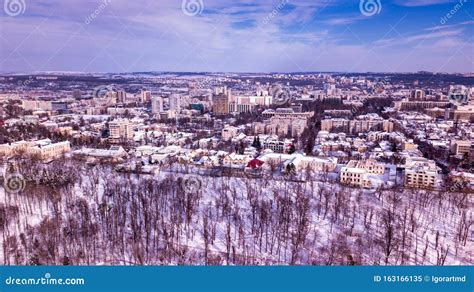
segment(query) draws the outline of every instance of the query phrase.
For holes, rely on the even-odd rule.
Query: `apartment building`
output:
[[[421,188],[434,189],[438,187],[439,178],[438,169],[435,162],[421,157],[417,157],[415,158],[407,158],[405,165],[404,185],[408,187],[417,188]]]
[[[371,131],[377,131],[392,132],[394,126],[392,122],[387,120],[379,119],[362,119],[358,120],[336,119],[326,119],[321,121],[321,130],[330,132],[333,131],[343,132],[352,134],[356,134]]]
[[[59,157],[64,154],[71,151],[71,147],[69,142],[67,141],[56,143],[52,143],[52,141],[48,139],[33,141],[20,141],[7,144],[0,145],[0,156],[11,156],[17,154],[24,154],[34,156],[40,159],[45,160],[50,160]]]
[[[314,112],[307,112],[295,111],[294,108],[277,108],[276,110],[270,109],[268,109],[262,112],[262,116],[269,118],[275,117],[282,118],[289,118],[306,119],[311,118],[314,114]]]
[[[413,90],[411,94],[411,98],[414,100],[424,100],[426,97],[425,91],[420,89],[416,89],[414,90]]]
[[[365,160],[353,160],[349,161],[345,167],[341,168],[340,177],[340,182],[343,184],[367,188],[373,187],[372,179],[371,181],[370,175],[384,175],[385,171],[385,164],[376,161],[372,159]]]
[[[236,96],[232,99],[233,101],[229,103],[229,111],[239,113],[247,112],[251,112],[259,106],[269,106],[272,104],[273,96],[269,95],[267,91],[258,91],[256,95],[248,96]]]
[[[114,120],[109,123],[109,128],[110,134],[109,139],[111,143],[118,143],[121,141],[125,141],[132,140],[134,136],[133,124],[127,119],[118,119]]]
[[[32,147],[28,148],[28,153],[37,157],[43,160],[50,160],[59,157],[64,154],[71,151],[70,142],[66,141],[57,143],[51,143],[51,141],[43,140],[43,143],[36,143],[36,145]]]
[[[238,132],[238,128],[230,126],[228,126],[223,129],[221,133],[222,139],[225,141],[229,141],[236,136],[237,136]]]
[[[451,119],[456,121],[460,121],[471,122],[474,118],[474,105],[466,105],[462,106],[456,106],[452,109],[450,109],[448,114],[446,115]]]
[[[310,112],[300,112],[296,111],[292,108],[280,108],[276,110],[267,110],[262,113],[263,117],[271,117],[263,123],[254,123],[254,132],[257,134],[265,134],[283,136],[299,137],[304,131],[307,127],[309,118],[313,116],[314,113]]]
[[[52,103],[51,101],[33,100],[23,100],[22,103],[22,108],[26,111],[33,111],[38,110],[51,111],[52,109]]]
[[[143,102],[147,102],[151,100],[152,99],[152,95],[151,91],[149,91],[143,90],[140,95],[140,101]]]
[[[347,165],[347,167],[352,168],[356,168],[365,170],[365,172],[372,174],[376,174],[383,175],[385,172],[385,165],[384,163],[380,163],[375,160],[371,159],[366,159],[368,160],[351,160]]]
[[[335,170],[337,166],[337,158],[326,158],[306,156],[307,155],[296,153],[292,154],[272,153],[267,153],[257,158],[261,161],[265,163],[263,167],[268,168],[272,165],[279,167],[285,172],[288,168],[294,169],[297,173],[303,173],[307,170],[318,172],[331,172]]]
[[[283,163],[283,169],[288,169],[288,166],[291,165],[291,169],[295,169],[295,171],[302,173],[308,170],[316,172],[331,172],[335,170],[337,166],[337,158],[325,158],[311,157],[303,155],[304,154],[293,154],[292,157],[287,160]]]
[[[152,113],[154,114],[158,114],[164,111],[164,108],[163,103],[164,105],[163,98],[161,97],[152,97],[151,99]]]
[[[450,143],[450,145],[451,153],[455,155],[462,155],[469,154],[472,145],[473,145],[472,141],[466,140],[452,140]]]
[[[356,168],[346,167],[342,167],[340,173],[340,182],[343,184],[360,187],[370,187],[370,182],[368,179],[366,171],[362,169]]]
[[[224,115],[229,114],[229,98],[227,95],[220,93],[222,94],[214,95],[212,98],[212,109],[214,114],[217,115]]]
[[[288,136],[295,137],[299,137],[303,132],[307,126],[307,120],[303,119],[285,118],[274,117],[262,123],[254,123],[254,134],[261,134],[276,135],[282,137]]]
[[[423,110],[433,108],[445,108],[452,103],[445,101],[396,101],[398,102],[394,102],[394,108],[398,111],[408,111]]]
[[[276,137],[268,137],[265,139],[261,139],[262,147],[264,149],[269,149],[273,151],[273,152],[282,153],[288,153],[291,147],[292,143],[292,141],[288,139],[281,140]]]

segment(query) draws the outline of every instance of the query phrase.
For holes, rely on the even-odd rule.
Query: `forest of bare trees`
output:
[[[473,198],[469,194],[408,190],[388,191],[372,193],[314,181],[304,182],[280,181],[268,179],[202,176],[194,177],[180,174],[163,172],[158,175],[119,174],[109,165],[87,166],[68,159],[47,164],[31,162],[13,166],[27,180],[25,189],[17,193],[0,192],[0,262],[5,265],[250,265],[442,265],[473,264]],[[199,182],[189,187],[189,179]]]

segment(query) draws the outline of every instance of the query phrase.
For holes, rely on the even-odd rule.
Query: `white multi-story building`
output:
[[[268,91],[260,90],[255,95],[249,96],[230,96],[229,112],[235,112],[239,113],[246,112],[252,112],[256,107],[261,106],[270,106],[273,101],[273,96],[269,95]]]
[[[23,100],[22,102],[22,106],[24,110],[29,111],[42,110],[47,111],[51,111],[52,109],[52,103],[51,101],[33,100]]]
[[[418,188],[425,188],[434,189],[439,186],[439,175],[438,173],[439,169],[434,161],[430,160],[420,157],[413,158],[409,157],[405,164],[405,171],[404,182],[405,186],[409,187]]]
[[[279,137],[268,137],[265,139],[261,139],[262,148],[265,149],[269,149],[275,152],[280,153],[288,153],[291,147],[292,143],[292,141],[288,139],[285,139],[281,140],[277,138]]]
[[[471,149],[474,144],[472,141],[468,140],[453,140],[450,142],[450,146],[451,152],[455,155],[465,155],[470,153]]]
[[[163,101],[162,97],[152,97],[151,101],[152,111],[153,114],[158,114],[162,112],[163,112]]]
[[[385,164],[376,161],[372,159],[366,160],[351,160],[346,166],[341,168],[340,175],[340,182],[344,184],[355,186],[363,187],[367,188],[374,187],[371,179],[371,175],[383,175],[385,172]]]
[[[344,184],[361,187],[368,187],[370,186],[370,182],[368,179],[367,172],[363,169],[356,168],[350,167],[342,167],[340,173],[340,181],[343,185]]]
[[[126,101],[127,95],[125,91],[124,90],[120,90],[116,92],[116,96],[118,104],[119,103],[124,103]]]
[[[222,133],[222,139],[225,141],[229,141],[236,136],[237,136],[238,132],[238,128],[230,126],[223,128],[221,135]]]
[[[143,90],[141,93],[140,97],[140,101],[143,103],[150,101],[152,98],[152,96],[151,91],[147,91]]]
[[[169,98],[169,109],[172,110],[179,112],[180,110],[180,96],[176,94],[172,94]]]
[[[272,165],[279,167],[285,172],[288,169],[292,169],[298,173],[303,173],[308,170],[315,172],[331,172],[335,170],[337,166],[337,158],[324,158],[307,156],[303,154],[296,153],[292,154],[271,153],[267,153],[257,158],[257,159],[265,163],[264,168],[272,167]]]
[[[132,140],[134,136],[133,124],[127,119],[118,119],[114,120],[109,123],[109,128],[110,134],[109,138],[112,143],[117,143],[121,141],[125,141]]]

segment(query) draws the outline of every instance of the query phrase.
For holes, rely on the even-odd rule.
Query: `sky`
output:
[[[459,73],[474,72],[474,0],[274,0],[132,0],[2,0],[0,10],[0,72],[32,72],[55,71],[84,72],[133,72],[156,71],[202,72],[409,72],[425,71]]]

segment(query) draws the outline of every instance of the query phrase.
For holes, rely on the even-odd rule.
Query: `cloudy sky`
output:
[[[0,0],[4,2],[0,10],[0,72],[65,71],[92,72],[185,71],[232,72],[300,72],[304,71],[387,72],[427,71],[440,72],[474,72],[474,0],[362,0],[362,4],[357,0],[182,0]]]

